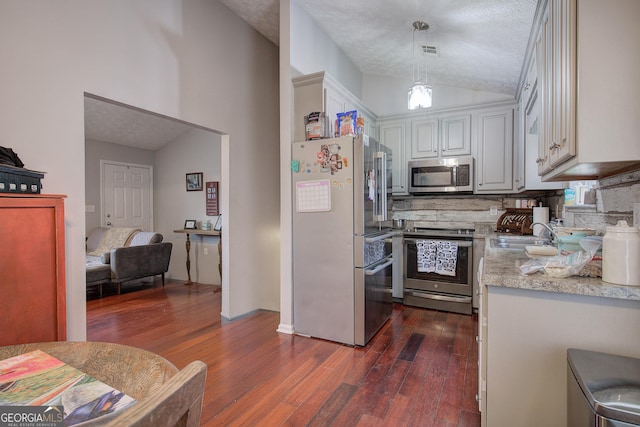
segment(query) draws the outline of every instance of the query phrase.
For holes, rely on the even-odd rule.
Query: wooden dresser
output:
[[[66,340],[66,297],[64,199],[64,195],[28,195],[0,193],[0,291],[2,308],[0,312],[0,346],[33,342],[60,341]]]

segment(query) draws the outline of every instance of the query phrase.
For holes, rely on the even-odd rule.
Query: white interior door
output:
[[[147,231],[153,230],[152,194],[152,166],[101,161],[102,173],[102,226],[111,227],[137,227]]]

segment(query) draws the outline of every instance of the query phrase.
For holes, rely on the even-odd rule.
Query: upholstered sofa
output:
[[[117,284],[117,291],[120,295],[121,283],[133,280],[158,275],[162,275],[162,283],[164,287],[164,275],[168,270],[172,247],[172,243],[163,241],[162,234],[154,232],[146,232],[131,228],[108,228],[98,227],[90,232],[86,241],[86,287],[98,286],[100,296],[102,296],[102,285],[107,284]]]

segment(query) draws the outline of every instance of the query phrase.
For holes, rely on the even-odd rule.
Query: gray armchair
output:
[[[121,291],[121,283],[151,276],[161,275],[163,287],[165,282],[164,275],[168,270],[172,247],[172,243],[163,241],[163,236],[159,233],[151,232],[133,231],[126,241],[121,242],[117,246],[99,254],[95,253],[98,247],[105,248],[99,244],[109,229],[100,227],[93,230],[87,238],[86,273],[86,286],[98,286],[100,295],[102,297],[102,286],[109,283],[116,284],[118,295]]]

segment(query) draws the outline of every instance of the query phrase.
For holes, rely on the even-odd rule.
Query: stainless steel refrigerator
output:
[[[365,345],[392,315],[392,228],[383,226],[383,222],[391,219],[391,150],[366,136],[359,136],[299,142],[293,144],[291,169],[293,178],[293,324],[296,333],[352,345]]]

